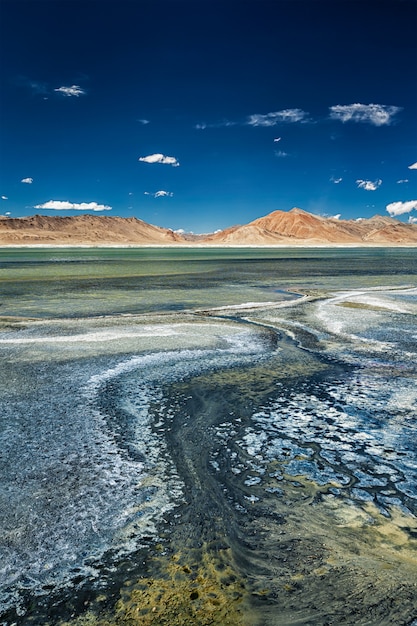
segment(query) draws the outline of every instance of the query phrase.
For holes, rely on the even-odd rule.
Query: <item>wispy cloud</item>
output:
[[[361,188],[368,191],[374,191],[378,189],[381,185],[383,180],[379,179],[374,181],[357,179],[356,181],[358,188]]]
[[[286,109],[274,112],[263,114],[253,114],[247,117],[246,124],[255,127],[270,127],[275,126],[281,123],[288,123],[305,122],[308,118],[308,114],[299,108],[292,109]]]
[[[397,181],[397,184],[402,184],[407,183],[410,181],[407,179],[401,179]]]
[[[81,86],[74,84],[70,86],[61,86],[57,88],[52,88],[52,86],[46,82],[30,79],[23,76],[16,79],[17,84],[28,88],[36,95],[43,96],[46,101],[50,95],[54,93],[63,95],[69,97],[77,97],[86,94],[86,90],[81,87]]]
[[[52,200],[48,201],[48,202],[34,206],[35,209],[52,210],[58,210],[56,211],[65,210],[90,211],[97,212],[104,211],[108,211],[112,209],[112,207],[105,205],[99,204],[95,202],[72,203],[67,201]]]
[[[276,138],[275,137],[273,141],[275,142],[277,142],[281,141],[282,138],[280,137]]]
[[[288,153],[284,151],[275,151],[275,156],[279,158],[284,158],[288,156]]]
[[[239,126],[266,127],[273,127],[281,124],[302,122],[306,122],[310,121],[308,113],[298,108],[294,108],[261,114],[252,114],[248,116],[243,120],[237,121],[223,120],[218,122],[210,123],[203,122],[199,123],[194,126],[197,130],[204,130],[208,128],[217,128]],[[276,137],[273,142],[279,142],[282,137]]]
[[[343,178],[342,177],[338,177],[338,178],[332,176],[329,180],[335,184],[340,184],[338,183],[342,182]]]
[[[399,201],[388,204],[386,207],[387,212],[392,216],[396,216],[411,212],[413,210],[417,209],[417,200],[413,200],[411,201],[407,201],[403,202]]]
[[[144,196],[145,195],[153,196],[154,198],[163,197],[173,197],[173,192],[171,192],[163,190],[160,190],[154,193],[148,192],[144,192]]]
[[[49,93],[49,90],[47,84],[43,82],[31,80],[27,80],[26,83],[32,91],[34,94],[41,95],[45,95]]]
[[[417,169],[417,162],[413,163],[412,165],[408,166],[408,169],[413,169],[411,170]]]
[[[175,157],[169,156],[164,155],[159,153],[155,153],[144,157],[139,157],[138,161],[154,164],[154,163],[167,164],[171,165],[174,167],[178,167],[180,164]]]
[[[8,197],[4,195],[2,195],[1,198],[3,200],[8,200]]]
[[[150,121],[146,119],[138,119],[137,121],[143,125],[146,125],[150,123]]]
[[[77,85],[73,85],[68,87],[66,86],[62,86],[53,90],[56,92],[61,93],[66,96],[69,97],[80,97],[78,96],[83,95],[87,92]]]
[[[34,183],[33,182],[33,178],[29,177],[25,178],[24,177],[21,181],[21,183],[30,184]]]
[[[208,128],[215,128],[230,127],[238,125],[238,122],[235,122],[227,120],[223,120],[219,122],[209,123],[204,122],[195,124],[194,128],[198,130],[204,130]]]
[[[341,121],[344,123],[349,121],[370,123],[375,126],[390,125],[392,122],[395,116],[401,109],[401,107],[391,105],[369,104],[364,104],[354,103],[356,104],[344,105],[336,105],[330,107],[330,118]]]

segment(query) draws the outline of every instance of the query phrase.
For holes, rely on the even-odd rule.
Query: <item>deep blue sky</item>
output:
[[[106,215],[133,216],[161,226],[203,233],[252,220],[277,209],[288,210],[295,206],[317,214],[351,219],[390,214],[403,221],[417,220],[417,2],[406,0],[100,0],[0,0],[1,82],[1,134],[0,213],[17,217],[30,214],[71,215],[87,212]]]

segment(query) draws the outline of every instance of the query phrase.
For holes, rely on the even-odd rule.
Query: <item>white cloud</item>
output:
[[[23,183],[28,184],[32,184],[33,182],[33,178],[29,177],[27,178],[25,178],[20,181]]]
[[[66,210],[89,211],[99,212],[102,211],[108,211],[112,209],[112,207],[105,205],[95,203],[97,202],[81,203],[73,203],[66,201],[51,200],[43,204],[37,205],[34,207],[35,209],[56,210]]]
[[[267,113],[268,114],[253,114],[248,117],[246,123],[248,125],[256,127],[260,126],[263,127],[269,127],[274,126],[280,123],[292,123],[306,121],[308,114],[300,109],[296,108],[297,109],[287,109],[279,111]]]
[[[401,179],[397,181],[397,185],[398,184],[408,183],[410,181],[407,179]]]
[[[83,90],[80,86],[76,85],[73,85],[69,87],[64,86],[54,89],[55,92],[59,92],[68,97],[74,96],[78,97],[85,94],[85,90]]]
[[[276,138],[274,138],[274,142],[278,142],[281,141],[282,138],[280,137]]]
[[[340,213],[333,216],[332,215],[332,219],[339,220],[341,218],[341,214]]]
[[[283,151],[275,151],[275,156],[276,156],[280,158],[284,158],[288,156],[288,153],[287,153]]]
[[[3,195],[1,197],[2,200],[8,200],[8,197]]]
[[[377,126],[390,125],[394,117],[401,109],[400,107],[390,105],[368,104],[362,104],[357,103],[349,105],[336,105],[330,107],[330,115],[331,119],[339,120],[343,122],[353,121],[354,122],[366,122]]]
[[[408,223],[413,224],[417,224],[417,218],[415,217],[409,216]]]
[[[386,207],[387,212],[392,216],[394,215],[396,216],[411,212],[412,210],[417,209],[417,200],[408,201],[404,202],[399,201],[388,204]]]
[[[329,180],[335,184],[340,184],[338,183],[342,182],[343,178],[341,177],[336,178],[332,176]]]
[[[168,156],[158,153],[157,153],[143,157],[139,157],[138,161],[149,163],[155,163],[168,164],[174,167],[178,167],[180,165],[175,157]]]
[[[160,191],[154,192],[156,193],[144,192],[144,196],[145,195],[153,196],[154,198],[163,197],[173,197],[173,192],[171,192],[163,190],[158,190]]]
[[[357,179],[356,181],[358,188],[361,188],[368,191],[375,191],[382,184],[382,180],[380,179],[373,181]]]
[[[417,162],[413,163],[412,165],[408,166],[408,169],[417,169]]]

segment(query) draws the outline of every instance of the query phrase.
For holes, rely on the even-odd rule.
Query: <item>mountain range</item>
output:
[[[135,246],[154,245],[159,246],[174,245],[241,246],[341,246],[347,245],[390,246],[417,246],[417,225],[403,223],[393,218],[377,215],[369,219],[345,220],[314,215],[298,208],[294,208],[287,212],[278,210],[244,225],[231,227],[211,234],[197,235],[182,233],[149,224],[137,218],[110,217],[87,214],[67,217],[38,215],[20,218],[0,217],[0,245],[90,245],[94,246],[107,245],[131,245]]]

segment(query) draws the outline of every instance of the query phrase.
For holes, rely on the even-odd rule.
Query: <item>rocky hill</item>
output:
[[[221,245],[333,245],[373,245],[417,245],[417,226],[412,224],[406,224],[389,217],[376,216],[370,219],[354,220],[344,220],[316,216],[297,208],[293,208],[290,212],[276,211],[242,226],[236,226],[206,237],[204,242]]]
[[[101,216],[86,214],[80,216],[62,217],[37,215],[23,218],[0,218],[0,245],[33,245],[37,244],[62,245],[124,245],[128,244],[145,245],[164,245],[181,242],[181,236],[171,230],[154,226],[136,218],[128,218]]]

